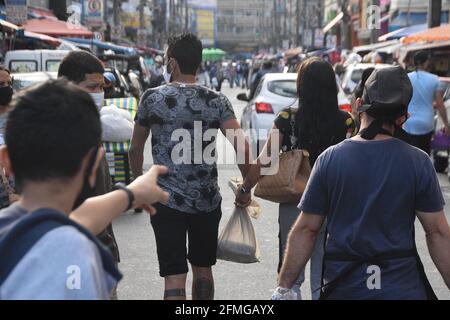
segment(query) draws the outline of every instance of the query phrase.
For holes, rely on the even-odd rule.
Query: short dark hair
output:
[[[268,70],[268,69],[272,69],[273,67],[273,62],[269,60],[270,61],[265,61],[263,64],[263,69]]]
[[[90,53],[85,51],[70,51],[61,62],[58,72],[58,77],[64,77],[71,81],[75,83],[79,83],[85,80],[87,74],[92,74],[96,73],[103,74],[104,72],[104,68],[101,62],[97,57]]]
[[[430,60],[431,56],[431,55],[429,52],[425,51],[420,51],[416,53],[415,53],[413,57],[415,67],[422,65],[429,60]]]
[[[192,33],[182,34],[182,35],[170,38],[168,44],[167,54],[168,58],[173,58],[177,60],[180,70],[183,74],[196,75],[202,61],[202,53],[203,49],[201,41]]]
[[[4,71],[8,73],[9,74],[11,74],[10,70],[3,65],[0,65],[0,71]]]
[[[83,159],[90,150],[101,145],[101,126],[99,114],[96,107],[89,94],[76,86],[63,79],[47,81],[20,93],[12,100],[12,109],[7,122],[5,132],[5,139],[18,187],[22,188],[24,183],[28,181],[44,181],[50,179],[65,179],[73,177],[80,169]]]

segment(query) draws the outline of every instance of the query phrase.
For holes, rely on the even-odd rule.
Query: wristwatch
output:
[[[129,200],[127,209],[125,210],[127,211],[134,207],[135,198],[133,193],[125,184],[121,183],[118,183],[113,186],[113,190],[122,190],[126,192],[128,196],[128,200]]]
[[[251,191],[251,189],[246,189],[245,187],[241,186],[239,190],[241,194],[249,194]]]

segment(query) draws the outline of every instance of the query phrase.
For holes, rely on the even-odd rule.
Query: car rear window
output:
[[[37,62],[32,60],[11,60],[9,66],[10,71],[13,73],[26,73],[39,71],[37,69]]]
[[[284,97],[295,98],[297,97],[297,94],[296,81],[292,80],[277,80],[279,81],[275,81],[269,82],[268,86],[268,90],[273,93]]]
[[[47,60],[46,63],[46,71],[49,72],[58,72],[59,67],[61,62],[61,60]]]
[[[359,83],[361,81],[363,72],[364,72],[364,69],[354,69],[351,75],[351,80],[355,83]]]

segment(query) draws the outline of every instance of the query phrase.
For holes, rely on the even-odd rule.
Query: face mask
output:
[[[170,83],[171,81],[172,76],[169,70],[169,69],[168,65],[164,65],[163,70],[163,76],[166,83]]]
[[[79,195],[75,201],[72,212],[73,211],[75,210],[79,207],[89,198],[95,196],[95,186],[93,187],[92,188],[89,182],[89,176],[91,175],[96,158],[98,149],[95,149],[92,155],[88,165],[84,179],[83,184],[81,191]]]
[[[11,102],[13,93],[13,90],[11,86],[0,87],[0,105],[3,106],[7,106]]]
[[[101,93],[90,93],[90,94],[96,105],[99,112],[100,112],[100,110],[103,106],[104,96],[104,92],[99,92]]]

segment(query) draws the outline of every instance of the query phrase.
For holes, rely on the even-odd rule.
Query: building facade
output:
[[[275,51],[279,49],[286,49],[299,46],[310,47],[320,47],[323,40],[321,33],[323,22],[324,0],[218,0],[217,7],[217,26],[218,44],[222,47],[236,51],[251,51],[257,49],[271,49]]]
[[[225,50],[238,52],[242,51],[246,52],[255,50],[261,44],[269,45],[272,34],[272,25],[273,1],[269,0],[217,0],[217,45]]]

